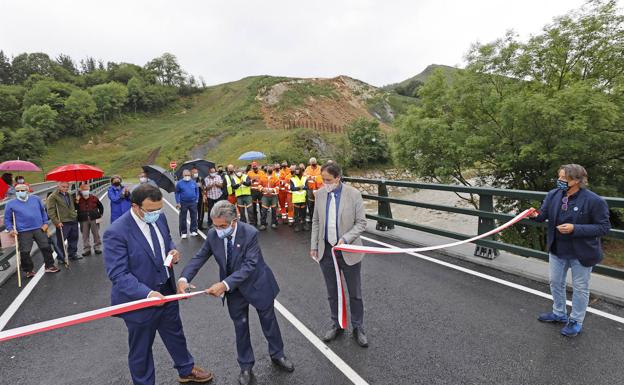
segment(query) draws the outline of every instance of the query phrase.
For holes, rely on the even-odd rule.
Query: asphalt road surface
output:
[[[365,307],[365,326],[370,342],[369,349],[360,348],[349,333],[326,345],[342,360],[331,359],[324,344],[313,343],[295,324],[277,312],[287,354],[297,368],[291,375],[272,366],[255,311],[250,310],[250,327],[256,359],[256,384],[350,384],[354,382],[350,369],[368,384],[624,384],[624,324],[592,314],[587,315],[584,332],[572,340],[559,335],[559,326],[538,323],[537,313],[550,310],[551,302],[535,295],[408,255],[394,255],[368,255],[363,262],[363,291]],[[0,343],[0,384],[93,384],[131,384],[127,363],[127,332],[122,319],[109,318]],[[262,232],[259,238],[265,259],[274,272],[281,288],[277,301],[314,334],[321,335],[331,325],[325,287],[318,264],[309,258],[309,232],[295,233],[286,225]],[[43,276],[4,330],[108,306],[111,285],[105,273],[102,257],[93,255],[71,264],[71,270]],[[201,296],[181,302],[181,312],[189,348],[198,365],[216,372],[213,384],[236,384],[239,370],[236,360],[234,327],[219,299]],[[165,209],[174,239],[184,258],[175,268],[178,274],[204,241],[199,237],[181,240],[178,233],[178,214],[166,204]],[[177,384],[177,374],[161,341],[158,337],[154,344],[157,384]],[[531,281],[462,262],[462,266],[545,292],[548,287]],[[217,264],[211,259],[192,282],[199,288],[206,288],[218,280]],[[0,287],[0,315],[19,294],[15,276]],[[591,305],[620,317],[624,312],[618,306],[599,303]],[[41,257],[36,254],[33,259],[40,265]],[[103,221],[109,223],[108,212]],[[442,259],[441,255],[427,254]]]

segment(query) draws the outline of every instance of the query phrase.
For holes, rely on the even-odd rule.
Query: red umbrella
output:
[[[38,166],[33,163],[27,161],[19,160],[10,160],[0,163],[0,171],[34,171],[32,172],[42,171]]]
[[[86,180],[99,178],[103,176],[104,172],[100,169],[96,167],[82,164],[70,164],[68,165],[60,166],[49,172],[46,176],[46,181],[71,182],[78,181],[86,181]]]
[[[4,199],[9,188],[9,184],[8,186],[1,178],[0,181],[0,200]]]

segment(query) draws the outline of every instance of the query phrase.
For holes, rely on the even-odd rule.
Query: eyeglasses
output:
[[[564,198],[563,196],[561,210],[563,211],[567,211],[568,207],[568,203],[569,199],[568,196],[565,196]]]

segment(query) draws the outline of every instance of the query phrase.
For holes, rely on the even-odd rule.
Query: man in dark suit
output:
[[[178,261],[180,256],[171,238],[166,218],[161,212],[163,204],[161,191],[156,187],[145,184],[138,187],[132,192],[131,209],[110,225],[104,235],[104,252],[106,272],[112,283],[111,301],[114,305],[152,297],[162,298],[167,295],[175,294],[175,281],[173,268],[164,267],[164,262],[167,255],[172,254],[174,264]],[[212,380],[213,374],[194,365],[194,359],[188,350],[179,313],[178,303],[174,301],[158,307],[151,307],[122,314],[129,333],[129,351],[128,360],[133,383],[137,385],[155,385],[155,376],[152,349],[152,345],[157,331],[170,354],[179,373],[179,383],[198,382],[203,383]]]
[[[217,297],[226,296],[223,300],[227,299],[229,314],[234,323],[237,345],[238,361],[241,368],[239,383],[245,385],[250,383],[253,376],[252,369],[255,361],[250,339],[248,319],[249,304],[256,308],[264,334],[268,342],[271,359],[279,368],[289,372],[294,371],[294,365],[285,357],[281,334],[274,310],[274,300],[279,292],[279,287],[271,270],[265,263],[257,239],[257,230],[252,226],[236,220],[236,207],[227,201],[220,201],[215,204],[210,213],[214,228],[209,231],[203,246],[184,269],[178,282],[178,293],[183,293],[190,288],[189,283],[209,258],[213,255],[220,269],[220,281],[207,289],[207,293]]]

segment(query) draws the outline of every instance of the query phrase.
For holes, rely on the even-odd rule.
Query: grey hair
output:
[[[578,164],[568,164],[562,165],[559,169],[559,171],[563,170],[565,174],[566,178],[578,181],[581,188],[582,187],[586,187],[588,183],[588,179],[587,172],[584,167]]]
[[[226,200],[216,202],[210,213],[210,217],[213,219],[217,218],[221,218],[225,219],[229,222],[233,221],[237,216],[237,212],[236,208],[233,204]]]

